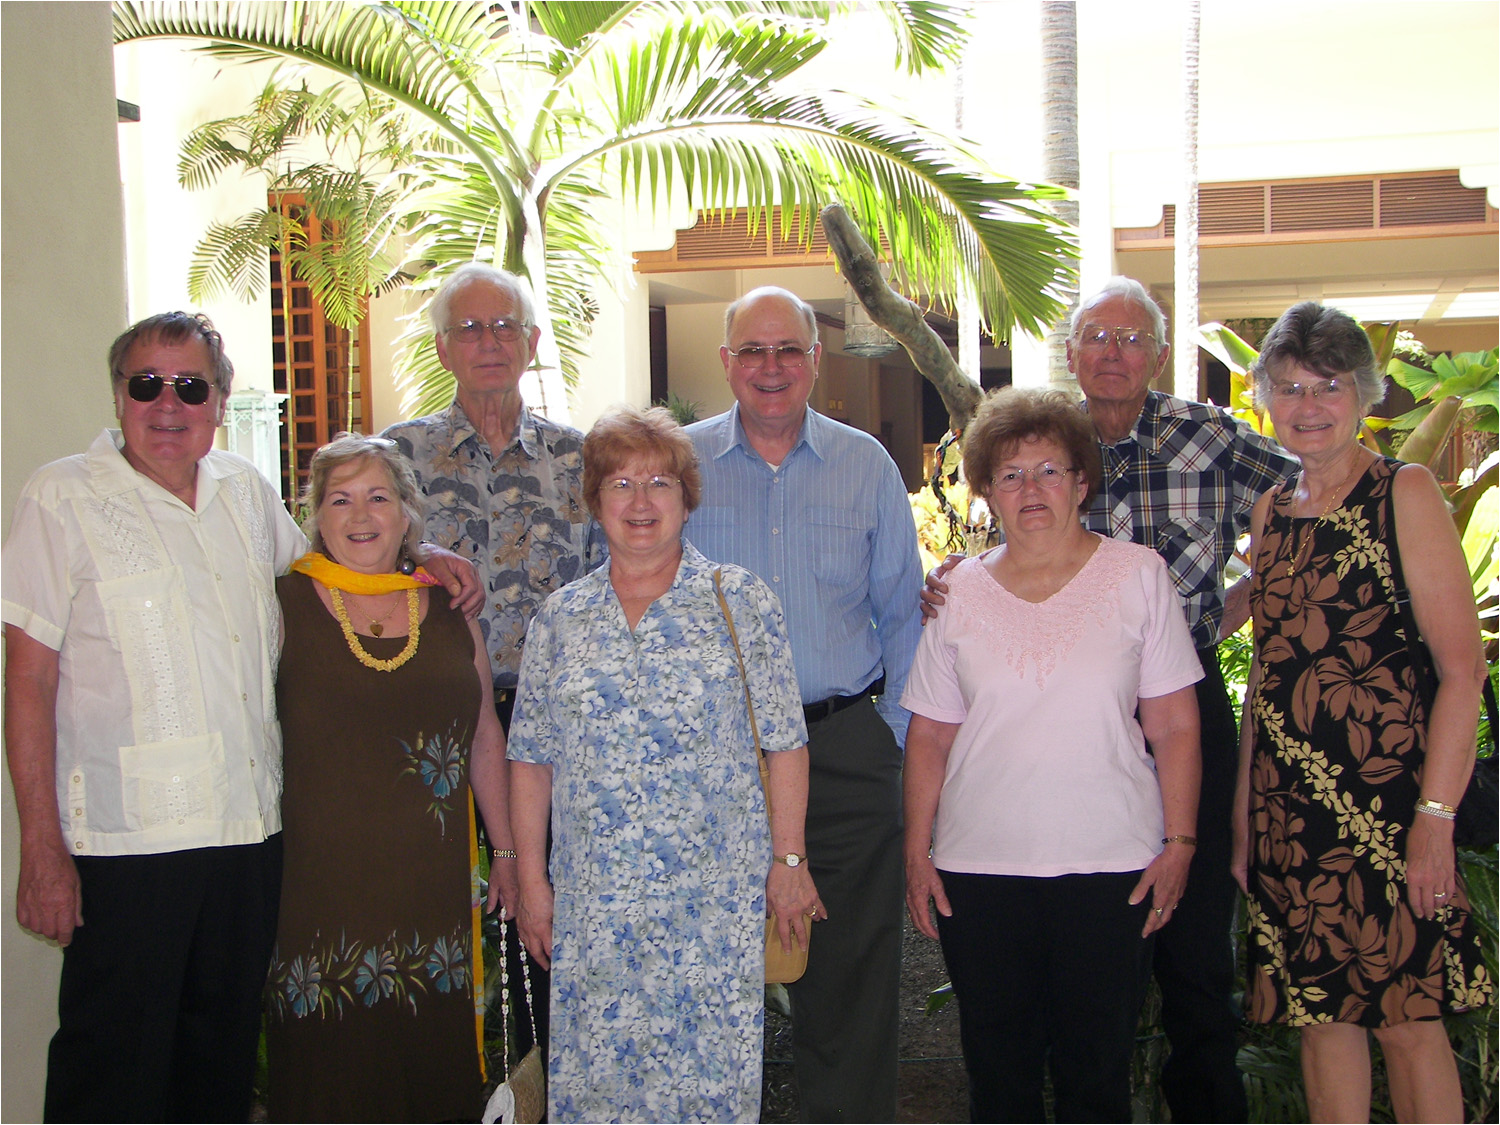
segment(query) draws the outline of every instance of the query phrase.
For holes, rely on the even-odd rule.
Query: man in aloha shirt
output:
[[[411,461],[426,499],[425,538],[473,562],[486,595],[478,620],[490,660],[497,711],[508,733],[525,636],[530,622],[550,594],[591,569],[601,560],[603,540],[582,498],[582,434],[530,411],[518,390],[540,335],[529,290],[516,275],[478,262],[460,267],[438,290],[430,307],[439,360],[456,379],[455,401],[443,412],[390,426],[385,432]],[[533,1008],[540,1041],[546,1043],[548,977],[531,961]],[[511,981],[519,983],[518,949],[507,942]],[[531,1046],[530,1021],[521,1020],[518,1036],[523,1054]],[[514,851],[493,857],[495,863],[516,863]]]
[[[507,729],[527,627],[549,594],[593,568],[602,558],[602,541],[582,499],[582,433],[532,412],[522,401],[518,382],[530,363],[539,334],[526,284],[514,275],[476,262],[461,267],[438,291],[430,308],[440,360],[457,382],[455,400],[445,411],[388,427],[385,433],[413,463],[427,503],[425,538],[474,562],[487,595],[479,620],[491,663],[497,707]]]

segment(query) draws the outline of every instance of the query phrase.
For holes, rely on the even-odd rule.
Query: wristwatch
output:
[[[807,857],[793,853],[788,853],[785,855],[778,855],[774,857],[775,862],[782,863],[791,868],[795,868],[804,864],[807,862]]]

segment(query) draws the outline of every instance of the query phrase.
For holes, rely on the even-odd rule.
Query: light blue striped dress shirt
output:
[[[858,692],[884,673],[887,685],[878,707],[903,746],[909,715],[899,704],[921,629],[918,596],[923,580],[909,500],[899,472],[884,448],[870,435],[807,410],[800,438],[776,471],[750,446],[740,424],[737,405],[729,412],[687,427],[697,450],[704,479],[702,502],[685,526],[686,537],[709,559],[743,566],[767,582],[784,607],[803,704]]]

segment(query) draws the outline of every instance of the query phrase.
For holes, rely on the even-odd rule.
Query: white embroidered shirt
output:
[[[57,791],[64,840],[76,855],[144,854],[258,842],[280,830],[281,740],[275,712],[274,675],[282,635],[273,582],[308,545],[268,481],[244,457],[213,450],[198,465],[196,510],[134,470],[120,452],[119,431],[107,430],[84,453],[43,466],[22,489],[3,557],[3,620],[59,653],[56,765]]]

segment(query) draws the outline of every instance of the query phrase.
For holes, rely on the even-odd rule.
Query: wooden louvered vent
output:
[[[1495,209],[1488,206],[1484,188],[1464,188],[1456,171],[1338,179],[1202,185],[1199,195],[1200,238],[1211,244],[1305,240],[1310,237],[1348,238],[1352,232],[1366,232],[1366,237],[1405,237],[1426,228],[1495,229],[1497,222]],[[1152,228],[1123,228],[1116,232],[1117,248],[1141,249],[1175,239],[1175,206],[1166,204],[1162,223]]]
[[[746,209],[737,209],[721,216],[718,212],[700,212],[695,226],[678,232],[673,247],[665,251],[640,252],[636,255],[638,271],[642,273],[750,267],[775,261],[779,266],[799,261],[823,263],[831,255],[820,225],[813,223],[811,246],[802,241],[795,216],[790,220],[787,232],[783,235],[780,208],[775,208],[769,217],[759,220],[753,236],[750,232],[750,215]]]

